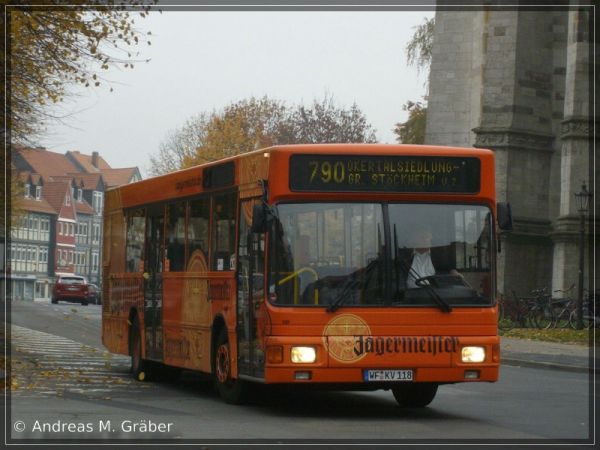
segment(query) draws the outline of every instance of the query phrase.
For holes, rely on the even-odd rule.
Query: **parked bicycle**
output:
[[[575,287],[574,282],[570,287],[564,290],[555,290],[554,293],[561,293],[564,295],[558,298],[554,297],[551,301],[551,305],[554,311],[554,322],[553,327],[558,328],[566,328],[570,326],[570,317],[576,306],[576,300],[571,295]]]
[[[530,318],[534,324],[539,329],[547,329],[552,327],[556,320],[553,308],[551,304],[551,296],[546,287],[532,291],[535,303],[530,311]]]
[[[588,292],[584,292],[584,299],[582,307],[582,319],[584,329],[588,329],[594,327],[600,327],[600,294],[597,289],[593,295]],[[577,309],[575,308],[571,313],[569,319],[569,324],[573,329],[577,329]]]
[[[525,328],[530,326],[529,312],[533,304],[533,299],[519,298],[514,291],[511,291],[512,296],[510,298],[500,295],[499,300],[499,315],[498,326],[501,331],[508,331],[514,328]]]

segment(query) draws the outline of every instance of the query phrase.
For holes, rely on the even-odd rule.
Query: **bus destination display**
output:
[[[321,155],[300,154],[291,156],[289,175],[291,191],[385,192],[477,193],[480,189],[480,162],[478,158],[468,157],[418,156],[348,155]]]

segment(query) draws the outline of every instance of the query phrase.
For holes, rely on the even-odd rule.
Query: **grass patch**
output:
[[[506,332],[500,331],[501,336],[513,338],[527,339],[541,341],[583,345],[587,346],[590,345],[594,330],[553,329],[546,329],[542,330],[533,328],[516,328]],[[596,330],[595,341],[596,345],[600,345],[600,330]]]

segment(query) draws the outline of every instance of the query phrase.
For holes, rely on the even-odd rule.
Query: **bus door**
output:
[[[163,260],[164,222],[164,210],[162,206],[154,208],[148,208],[146,230],[146,243],[144,267],[144,314],[146,359],[163,360],[162,325],[162,282]]]
[[[238,348],[238,373],[259,378],[264,377],[264,333],[267,316],[264,289],[264,234],[252,233],[250,229],[252,217],[252,207],[259,200],[245,200],[241,202],[239,226],[237,289],[237,326]]]

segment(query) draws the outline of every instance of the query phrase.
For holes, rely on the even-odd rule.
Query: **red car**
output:
[[[72,302],[78,302],[84,305],[88,304],[88,285],[86,280],[84,277],[75,275],[65,275],[63,276],[59,276],[54,286],[52,294],[52,303],[57,304],[60,300]]]

